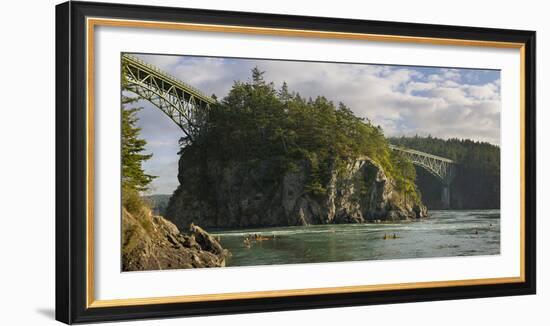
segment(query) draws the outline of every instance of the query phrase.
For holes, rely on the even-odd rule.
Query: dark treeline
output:
[[[457,175],[451,185],[451,208],[458,209],[484,209],[500,207],[500,147],[484,142],[479,142],[466,139],[453,139],[445,140],[432,137],[414,137],[391,138],[390,143],[448,158],[458,162],[457,169]],[[433,210],[441,207],[441,186],[432,175],[418,168],[417,173],[417,184],[420,190],[424,202]]]

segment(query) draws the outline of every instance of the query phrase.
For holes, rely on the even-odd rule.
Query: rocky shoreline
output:
[[[220,245],[219,241],[198,226],[191,224],[188,234],[181,233],[176,225],[161,216],[152,215],[151,211],[144,207],[139,214],[132,214],[123,208],[122,227],[122,271],[133,271],[194,268],[213,267],[225,267],[226,258],[231,257],[231,253]]]

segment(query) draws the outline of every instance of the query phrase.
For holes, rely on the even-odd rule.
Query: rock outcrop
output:
[[[222,248],[218,241],[198,226],[191,225],[189,235],[181,233],[177,226],[161,216],[155,216],[151,214],[150,210],[144,207],[138,214],[132,214],[123,208],[122,227],[122,271],[198,268],[203,267],[225,267],[225,259],[230,256],[229,251]]]
[[[273,173],[274,167],[270,161],[261,161],[253,164],[238,162],[223,162],[205,159],[200,165],[195,161],[187,161],[182,155],[179,167],[179,177],[180,185],[170,200],[166,213],[167,217],[180,227],[195,223],[207,228],[213,227],[224,228],[232,227],[285,226],[317,224],[373,222],[383,220],[401,221],[427,217],[426,207],[403,195],[396,190],[395,183],[378,164],[367,158],[351,162],[342,170],[332,169],[329,180],[324,186],[327,191],[322,195],[313,195],[306,190],[306,186],[309,166],[305,162],[292,172],[288,172],[278,176]]]

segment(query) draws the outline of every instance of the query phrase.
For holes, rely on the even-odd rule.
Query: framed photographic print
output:
[[[70,1],[56,7],[56,319],[66,323],[266,311],[529,294],[535,294],[535,32],[512,30],[278,15]]]

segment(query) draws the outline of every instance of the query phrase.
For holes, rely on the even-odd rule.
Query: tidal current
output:
[[[212,230],[211,234],[219,238],[223,247],[231,251],[232,257],[228,259],[227,266],[245,266],[352,261],[464,256],[485,255],[500,255],[500,210],[442,210],[440,211],[430,211],[430,218],[412,222],[393,223],[339,224],[229,230]],[[249,240],[244,240],[248,236]]]

